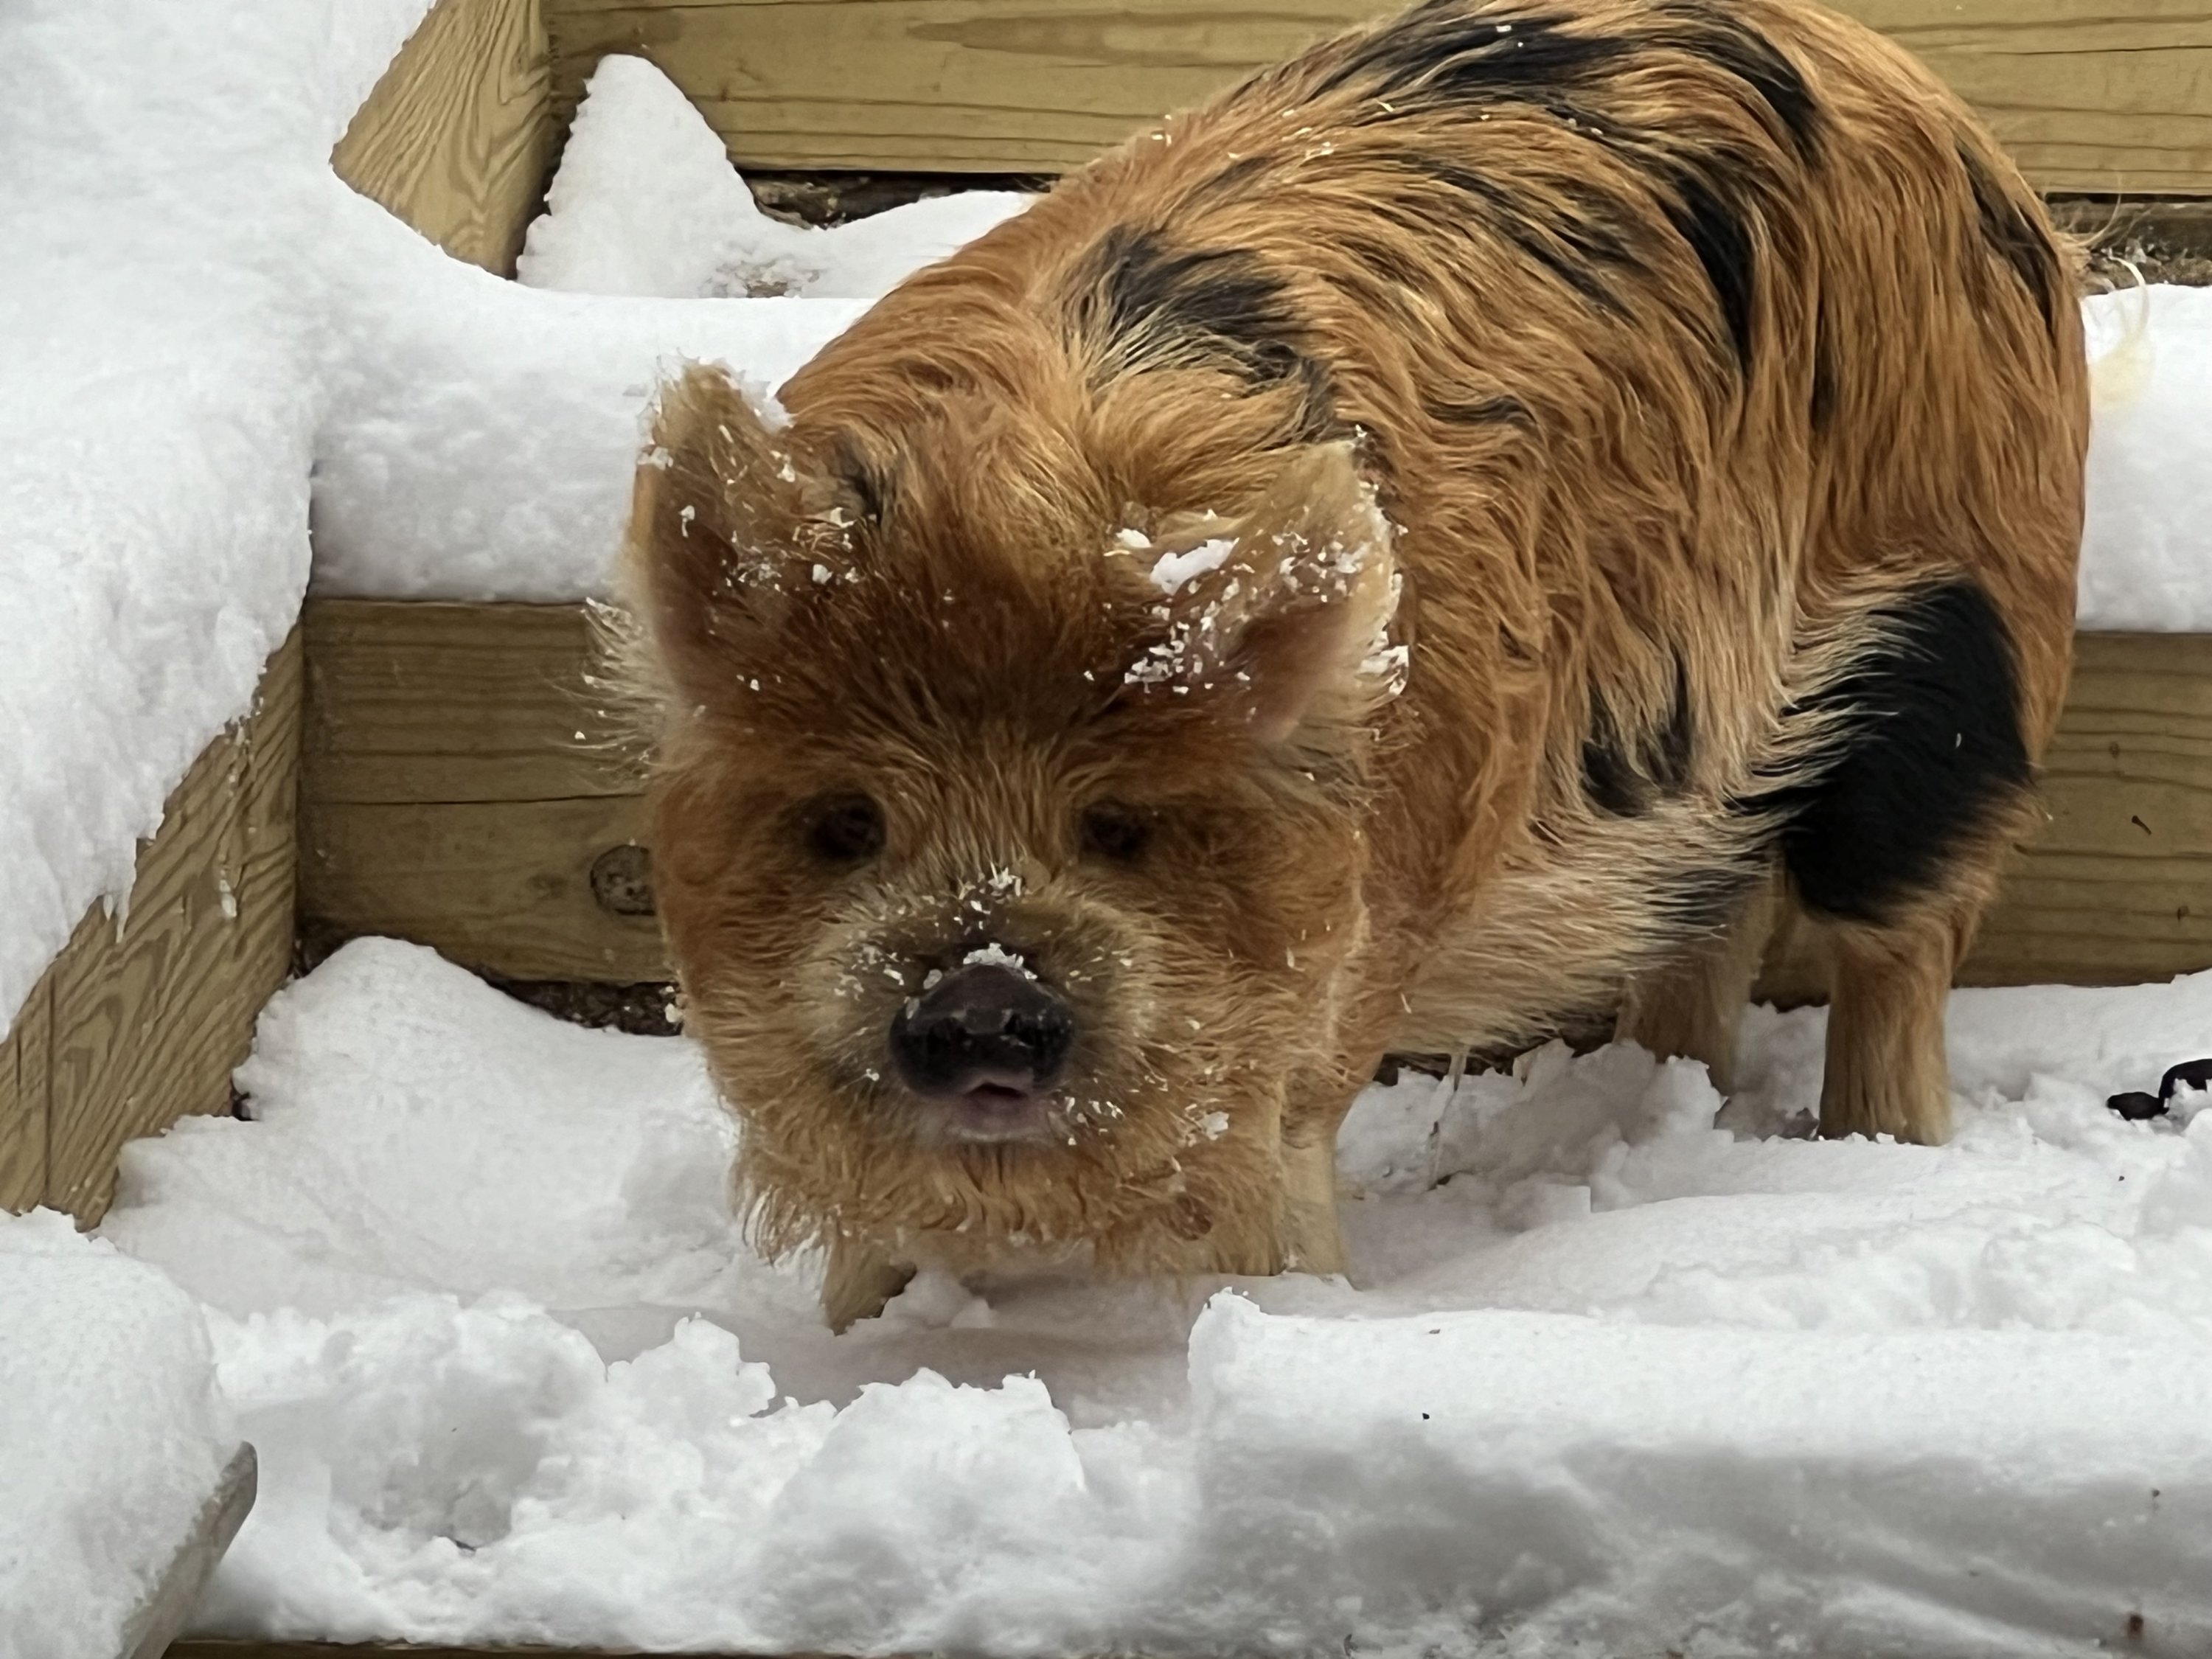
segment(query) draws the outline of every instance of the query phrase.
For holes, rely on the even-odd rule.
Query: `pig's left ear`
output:
[[[1408,653],[1389,637],[1401,585],[1393,555],[1391,530],[1347,443],[1331,443],[1303,451],[1255,507],[1233,521],[1193,518],[1162,526],[1146,547],[1125,536],[1122,548],[1148,565],[1167,635],[1127,671],[1129,683],[1207,699],[1247,723],[1261,743],[1329,745],[1329,735],[1363,726],[1378,705],[1403,688]]]
[[[799,465],[738,384],[719,367],[694,364],[661,389],[649,447],[635,473],[622,586],[627,606],[649,642],[663,674],[688,699],[702,702],[744,674],[757,674],[785,618],[817,566],[842,569],[848,561],[848,514],[839,509],[830,487]]]

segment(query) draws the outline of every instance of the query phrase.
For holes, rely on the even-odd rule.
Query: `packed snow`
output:
[[[656,383],[687,359],[727,362],[763,398],[865,308],[862,301],[801,297],[720,301],[586,296],[521,287],[447,258],[364,200],[338,216],[355,257],[340,281],[355,328],[331,340],[325,374],[334,400],[318,447],[313,514],[318,591],[388,597],[556,601],[604,593],[629,510],[631,483]]]
[[[1578,1058],[1553,1047],[1455,1086],[1415,1075],[1364,1096],[1342,1139],[1351,1279],[963,1287],[927,1277],[843,1337],[821,1325],[808,1262],[767,1267],[745,1248],[722,1183],[733,1139],[691,1043],[564,1027],[411,945],[353,944],[272,1003],[242,1082],[252,1121],[198,1118],[130,1148],[106,1236],[207,1303],[222,1387],[263,1460],[263,1494],[201,1613],[210,1633],[785,1651],[1552,1653],[1561,1652],[2090,1654],[2142,1621],[2136,1651],[2197,1653],[2212,1640],[2212,1116],[2194,1092],[2149,1123],[2123,1122],[2104,1103],[2212,1049],[2212,974],[2139,989],[1961,992],[1951,1009],[1960,1130],[1945,1149],[1808,1139],[1824,1015],[1753,1011],[1738,1096],[1723,1109],[1698,1067],[1617,1047]]]
[[[95,899],[127,890],[137,840],[156,828],[166,795],[222,726],[246,712],[266,655],[291,629],[308,575],[308,477],[318,409],[313,351],[325,319],[319,264],[330,206],[347,194],[328,169],[328,151],[428,0],[246,0],[210,9],[147,1],[11,0],[0,21],[0,1030]]]
[[[79,1237],[69,1216],[37,1210],[20,1218],[0,1213],[0,1659],[113,1659],[130,1620],[155,1589],[215,1489],[239,1438],[216,1388],[214,1363],[201,1308],[168,1277],[101,1243]]]

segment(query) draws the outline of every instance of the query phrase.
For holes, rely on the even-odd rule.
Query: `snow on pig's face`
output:
[[[1316,1012],[1357,933],[1365,843],[1359,813],[1371,715],[1403,671],[1385,636],[1396,593],[1384,525],[1341,446],[1295,451],[1271,489],[1232,516],[1156,514],[1143,531],[1085,486],[1024,487],[1060,458],[1007,429],[977,437],[956,468],[864,465],[851,444],[773,435],[720,375],[696,369],[664,397],[655,450],[640,472],[628,574],[641,670],[662,708],[653,849],[658,904],[685,987],[687,1017],[744,1129],[739,1168],[767,1249],[854,1236],[911,1259],[933,1237],[959,1237],[969,1260],[1004,1246],[1085,1247],[1106,1265],[1271,1267],[1282,1098],[1291,1073],[1316,1060]]]

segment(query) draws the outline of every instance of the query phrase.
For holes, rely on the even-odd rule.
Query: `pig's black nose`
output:
[[[981,1088],[1012,1095],[1035,1095],[1052,1087],[1074,1038],[1075,1019],[1068,1006],[1040,982],[1002,967],[978,964],[951,971],[893,1018],[889,1035],[890,1053],[902,1081],[917,1095],[936,1098],[955,1098]]]

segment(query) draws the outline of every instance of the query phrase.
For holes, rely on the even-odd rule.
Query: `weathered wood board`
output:
[[[52,978],[51,972],[35,986],[0,1045],[0,1211],[21,1212],[45,1202],[49,1158]]]
[[[305,617],[308,666],[306,755],[301,787],[301,918],[311,936],[325,939],[380,933],[431,945],[460,963],[512,977],[633,982],[666,977],[657,925],[623,878],[642,830],[637,780],[585,684],[590,627],[580,606],[311,600]]]
[[[297,634],[270,659],[252,714],[206,749],[167,802],[160,832],[142,848],[128,903],[112,917],[96,905],[43,977],[0,1050],[0,1208],[44,1203],[94,1222],[112,1196],[116,1153],[126,1139],[157,1132],[185,1114],[228,1111],[232,1070],[248,1050],[256,1015],[288,972],[293,937],[301,646]]]
[[[1155,119],[1339,28],[1395,9],[1370,0],[546,0],[555,109],[566,119],[591,70],[606,52],[641,53],[661,67],[706,114],[740,166],[775,168],[1029,173],[1067,169]],[[2163,0],[2124,9],[2088,0],[1844,0],[1841,7],[1902,40],[1979,108],[2032,178],[2047,191],[2212,194],[2212,0]]]
[[[308,725],[303,779],[303,916],[341,935],[383,931],[430,945],[471,967],[514,977],[647,981],[667,975],[657,933],[620,883],[592,881],[642,835],[635,775],[604,748],[608,732],[583,688],[588,631],[580,610],[559,606],[423,605],[332,600],[310,605]],[[1965,983],[2130,982],[2212,967],[2212,637],[2085,635],[2063,725],[2048,763],[2046,830],[2016,869],[1962,976]],[[1802,990],[1802,951],[1784,940],[1765,989],[1778,995]]]
[[[544,191],[554,147],[545,32],[538,0],[439,0],[380,80],[331,154],[338,176],[457,257],[501,275],[512,274],[526,228]]]

